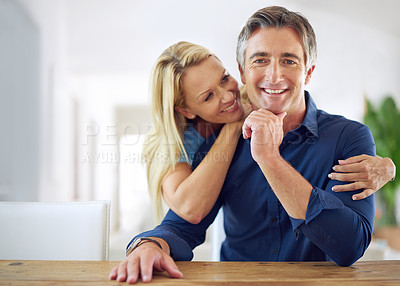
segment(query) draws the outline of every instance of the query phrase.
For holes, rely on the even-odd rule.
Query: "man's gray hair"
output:
[[[257,29],[262,28],[267,28],[271,27],[276,29],[283,28],[292,28],[297,31],[302,40],[302,44],[305,55],[305,63],[307,71],[316,62],[317,54],[316,36],[312,27],[306,18],[299,13],[290,11],[283,7],[275,6],[263,8],[253,14],[247,21],[238,37],[236,52],[236,59],[239,65],[244,68],[245,53],[248,40]]]

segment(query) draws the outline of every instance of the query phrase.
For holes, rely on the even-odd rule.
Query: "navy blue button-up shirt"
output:
[[[217,202],[209,214],[198,224],[189,224],[170,210],[161,224],[152,230],[142,233],[137,237],[150,236],[161,237],[169,243],[172,257],[176,260],[191,260],[193,256],[192,249],[204,242],[206,230],[216,217],[219,209],[223,207],[226,238],[221,247],[221,260],[238,261],[319,261],[332,260],[343,266],[350,265],[363,255],[371,240],[374,218],[374,195],[358,202],[350,199],[355,192],[334,193],[331,187],[342,182],[330,180],[328,175],[338,160],[362,154],[375,155],[375,145],[368,127],[360,123],[335,115],[331,115],[317,109],[309,94],[305,92],[307,107],[305,118],[300,126],[286,135],[280,147],[280,153],[313,187],[308,206],[305,220],[291,218],[280,203],[257,164],[252,158],[250,150],[250,139],[240,139],[233,159]],[[195,159],[193,166],[199,163],[215,141],[210,138],[201,146]]]

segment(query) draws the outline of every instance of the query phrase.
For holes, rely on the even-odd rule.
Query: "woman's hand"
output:
[[[335,165],[332,169],[336,172],[329,174],[330,179],[347,182],[353,182],[345,185],[336,185],[331,189],[336,192],[353,191],[360,189],[365,189],[361,193],[353,195],[353,200],[358,200],[363,199],[371,195],[377,191],[389,181],[395,177],[396,169],[393,161],[389,158],[384,158],[377,156],[375,157],[367,155],[361,155],[352,157],[345,160],[339,160],[339,165]]]

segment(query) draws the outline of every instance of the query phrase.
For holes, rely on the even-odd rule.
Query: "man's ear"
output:
[[[240,64],[238,64],[238,68],[240,72],[241,82],[244,84],[246,84],[246,80],[244,75],[244,71]]]
[[[312,66],[311,66],[309,70],[307,72],[305,80],[305,85],[306,85],[310,82],[312,74],[315,68],[315,65],[314,65]]]
[[[186,118],[190,119],[194,119],[196,116],[195,114],[191,113],[188,109],[180,107],[175,106],[174,108],[175,110],[176,111],[180,113],[186,117]]]

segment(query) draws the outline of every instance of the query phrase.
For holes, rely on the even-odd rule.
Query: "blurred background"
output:
[[[151,204],[148,196],[144,169],[141,163],[141,150],[143,139],[151,126],[148,90],[150,71],[160,53],[171,44],[183,40],[203,45],[215,53],[234,77],[240,80],[235,57],[236,38],[247,18],[258,9],[270,5],[281,5],[304,14],[315,28],[318,45],[318,59],[312,80],[308,87],[319,108],[359,121],[363,120],[366,98],[377,106],[386,95],[390,95],[400,104],[400,20],[397,14],[400,7],[399,0],[340,0],[336,1],[314,0],[261,1],[227,0],[112,0],[0,0],[0,200],[7,201],[68,201],[111,200],[111,247],[110,260],[122,260],[125,246],[133,235],[155,225]],[[205,244],[204,252],[197,255],[198,259],[207,259],[209,254]]]

